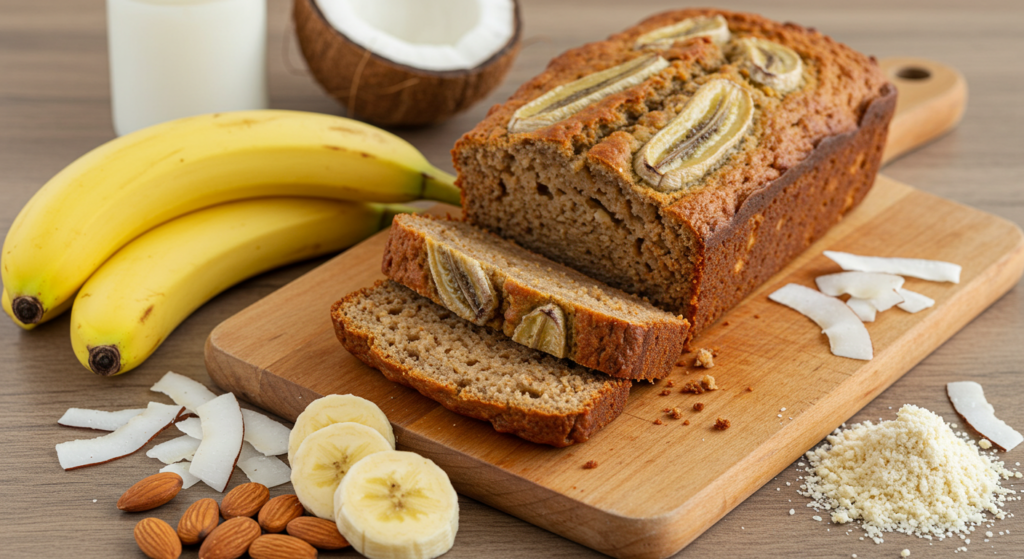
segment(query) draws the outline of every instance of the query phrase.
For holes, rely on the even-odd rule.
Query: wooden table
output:
[[[98,378],[79,366],[71,351],[66,315],[32,332],[23,332],[5,318],[0,321],[0,557],[140,557],[130,532],[139,517],[120,513],[113,504],[127,486],[161,467],[142,453],[106,465],[65,473],[57,466],[54,444],[87,435],[55,424],[67,407],[114,409],[138,407],[151,399],[165,400],[147,389],[168,369],[210,383],[203,365],[203,341],[216,324],[319,264],[322,260],[293,266],[250,280],[218,297],[186,321],[150,360],[133,373],[112,379]],[[1021,106],[1024,6],[1012,1],[965,4],[955,0],[910,2],[895,0],[848,3],[795,0],[771,7],[751,1],[731,3],[728,7],[812,26],[857,49],[880,57],[906,55],[928,57],[959,68],[967,78],[971,95],[963,123],[953,133],[888,165],[883,172],[893,178],[1024,225],[1024,189],[1017,185],[1024,172],[1024,110]],[[6,231],[20,208],[45,181],[78,156],[113,137],[110,112],[104,4],[101,0],[4,0],[0,5],[0,230]],[[1018,286],[855,416],[853,421],[891,419],[901,404],[915,403],[956,421],[944,393],[945,382],[970,379],[982,383],[999,416],[1018,428],[1023,428],[1024,296]],[[860,533],[813,521],[805,499],[795,493],[799,473],[793,464],[680,553],[679,557],[895,557],[906,547],[914,557],[952,556],[960,541],[931,542],[893,533],[882,545],[859,540]],[[489,99],[447,123],[430,129],[398,131],[437,164],[448,167],[448,150],[456,138],[556,54],[577,44],[602,38],[650,13],[682,5],[667,1],[523,0],[525,46],[508,79]],[[597,553],[464,497],[456,546],[446,557],[594,557]],[[291,31],[288,0],[270,0],[270,90],[273,107],[341,114],[341,109],[323,94],[307,72]],[[1015,501],[1006,508],[1017,516],[994,524],[995,537],[985,544],[982,530],[973,534],[970,554],[1019,555],[1024,547],[1024,505]],[[201,497],[218,495],[199,484],[153,514],[175,524],[186,505]],[[1024,447],[1007,454],[1010,465],[1024,460]],[[352,550],[321,556],[353,556]]]

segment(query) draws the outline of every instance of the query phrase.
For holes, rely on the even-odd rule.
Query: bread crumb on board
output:
[[[718,418],[714,425],[714,429],[723,431],[729,428],[731,425],[730,420],[722,418]]]
[[[680,419],[682,416],[682,411],[677,407],[671,409],[671,410],[667,412],[668,416],[672,418],[673,419]]]
[[[699,402],[693,405],[693,409],[698,412],[703,411],[704,407],[705,407],[703,403]]]
[[[583,469],[594,469],[598,466],[598,462],[595,460],[589,460],[583,465]]]
[[[694,367],[702,367],[708,369],[714,367],[714,361],[712,351],[706,348],[699,348],[696,352],[693,364]]]

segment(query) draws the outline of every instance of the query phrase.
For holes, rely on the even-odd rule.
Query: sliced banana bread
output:
[[[467,220],[617,288],[647,297],[654,304],[688,318],[692,333],[703,329],[816,240],[864,198],[875,178],[895,102],[895,90],[873,60],[814,30],[749,14],[707,9],[692,9],[662,13],[603,41],[588,44],[562,54],[458,141],[452,151]]]
[[[331,313],[337,337],[352,354],[370,366],[379,369],[389,380],[411,387],[456,413],[491,422],[497,431],[514,434],[529,441],[562,447],[588,440],[592,434],[620,415],[625,405],[631,384],[629,380],[615,379],[515,343],[500,333],[468,322],[401,285],[386,280],[344,297],[333,305]]]
[[[636,297],[601,283],[467,223],[408,214],[396,216],[392,225],[382,265],[383,274],[476,324],[489,326],[522,344],[620,378],[653,379],[667,376],[680,355],[688,332],[688,323],[682,318],[663,311]]]

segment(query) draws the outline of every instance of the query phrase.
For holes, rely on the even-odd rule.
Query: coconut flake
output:
[[[860,299],[872,299],[890,293],[903,286],[904,281],[902,277],[890,274],[853,271],[830,274],[817,277],[815,281],[819,290],[824,294],[836,297],[842,295],[847,294]]]
[[[106,462],[132,454],[141,448],[160,432],[172,424],[184,410],[182,406],[151,402],[144,412],[134,417],[122,426],[107,435],[91,439],[83,439],[57,444],[56,449],[61,468],[70,470]]]
[[[229,392],[195,408],[202,425],[202,440],[193,458],[189,471],[216,491],[223,492],[227,486],[242,446],[244,429],[241,411],[235,395]]]
[[[152,458],[157,459],[166,464],[170,464],[185,460],[191,460],[199,446],[200,440],[184,435],[157,445],[147,451],[146,456]]]
[[[915,313],[933,306],[935,301],[925,295],[901,288],[896,291],[904,298],[904,302],[896,305],[901,309],[907,312]]]
[[[160,469],[159,472],[170,472],[178,474],[182,478],[183,482],[182,489],[188,489],[200,481],[200,479],[189,472],[190,463],[186,462],[177,462],[179,463],[170,464]]]
[[[962,267],[952,263],[934,260],[901,258],[892,258],[861,256],[848,253],[832,251],[824,251],[824,255],[833,261],[845,270],[869,272],[887,273],[913,277],[933,281],[959,283]]]
[[[287,453],[290,433],[290,429],[266,416],[251,410],[242,409],[245,432],[244,440],[249,443],[258,451],[266,456],[274,456]]]
[[[183,406],[190,412],[195,413],[198,407],[215,398],[215,394],[204,385],[188,377],[169,371],[155,384],[151,387],[152,391],[164,393],[176,403]]]
[[[852,297],[845,302],[863,322],[875,322],[877,310],[870,300]]]
[[[237,465],[246,475],[251,482],[260,483],[270,488],[290,482],[291,472],[290,467],[276,457],[263,455],[250,444],[245,442],[242,446]]]
[[[290,429],[266,416],[250,410],[242,409],[244,429],[244,440],[250,443],[258,450],[266,456],[274,456],[287,453],[288,440],[290,433]],[[199,418],[194,417],[177,422],[176,426],[181,432],[191,437],[202,440],[203,436],[202,424]]]
[[[864,360],[870,360],[873,355],[870,337],[862,322],[854,312],[842,301],[801,285],[789,284],[769,295],[769,299],[794,309],[815,322],[829,338],[832,353],[838,356]]]
[[[57,422],[61,425],[71,427],[84,428],[107,431],[113,431],[127,423],[132,418],[144,412],[146,409],[130,409],[115,411],[106,411],[76,408],[69,408]]]
[[[981,385],[971,381],[947,383],[947,394],[956,411],[968,425],[992,443],[1005,451],[1011,450],[1024,440],[1024,435],[1016,431],[994,415],[994,408],[986,400]]]

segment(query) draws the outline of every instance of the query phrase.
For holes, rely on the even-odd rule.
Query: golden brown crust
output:
[[[556,302],[566,313],[568,336],[570,340],[567,358],[586,367],[620,378],[653,380],[667,376],[681,352],[688,334],[689,324],[684,320],[674,317],[663,320],[629,321],[559,297]],[[415,219],[431,219],[427,216],[397,216],[391,227],[382,264],[382,273],[442,306],[443,302],[432,279],[426,252],[426,240],[423,232],[411,228],[408,223]],[[510,337],[526,315],[542,305],[555,301],[555,297],[533,287],[504,269],[497,274],[503,278],[495,288],[502,312],[488,325]],[[631,296],[619,291],[624,304],[634,304]],[[558,263],[550,262],[550,268],[563,268]],[[607,287],[609,293],[618,291]]]
[[[628,397],[630,382],[609,380],[597,396],[587,403],[586,407],[577,413],[557,414],[500,405],[470,397],[453,386],[438,381],[425,372],[402,364],[388,358],[376,345],[371,332],[345,321],[340,309],[358,299],[365,297],[383,282],[377,282],[376,286],[351,293],[335,303],[330,310],[337,338],[348,351],[368,365],[379,370],[389,380],[412,388],[455,413],[491,422],[496,431],[513,434],[529,441],[559,447],[563,447],[586,441],[597,431],[620,415]]]
[[[895,92],[873,60],[816,31],[790,23],[777,23],[757,15],[697,8],[662,13],[606,40],[570,50],[552,61],[544,72],[522,86],[506,103],[491,110],[486,119],[459,140],[452,152],[467,219],[619,287],[646,297],[663,308],[684,315],[691,323],[690,335],[700,332],[814,241],[862,200],[874,180],[895,103]],[[734,36],[755,36],[778,42],[798,52],[804,64],[804,86],[784,96],[749,81],[743,71],[708,39],[700,38],[678,43],[660,53],[672,66],[642,84],[607,97],[560,122],[533,132],[509,134],[506,127],[513,112],[550,89],[641,55],[632,45],[640,34],[693,16],[723,14]],[[510,169],[556,167],[561,175],[576,174],[577,183],[597,184],[604,207],[616,202],[650,226],[645,235],[626,219],[628,234],[654,243],[650,229],[662,228],[663,256],[645,252],[633,262],[618,260],[617,270],[563,244],[549,247],[531,233],[531,228],[559,238],[565,237],[557,224],[521,218],[516,224],[494,207],[501,203]],[[725,78],[749,90],[758,109],[751,133],[722,165],[707,174],[698,184],[677,192],[661,193],[645,186],[633,169],[633,157],[643,144],[669,121],[698,86],[711,78]],[[515,183],[516,203],[526,206],[550,202]]]

